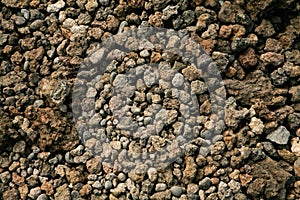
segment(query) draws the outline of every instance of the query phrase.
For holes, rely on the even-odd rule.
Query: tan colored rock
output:
[[[46,181],[42,183],[41,188],[42,191],[46,191],[44,192],[48,195],[52,195],[54,192],[54,190],[52,184],[49,182]]]
[[[92,189],[91,185],[87,184],[85,185],[81,188],[79,192],[81,196],[84,196],[82,197],[89,195],[92,190]]]
[[[60,186],[56,189],[56,192],[54,196],[54,199],[57,200],[71,200],[71,197],[69,188],[67,184],[64,184]]]
[[[96,157],[94,158],[93,158],[87,161],[86,164],[87,170],[91,173],[96,174],[101,171],[102,161],[100,158],[101,157]]]
[[[26,184],[22,184],[24,185],[19,186],[18,190],[19,190],[21,200],[25,200],[29,191],[28,186]]]
[[[241,185],[245,187],[252,181],[253,177],[251,175],[247,174],[240,174],[239,176],[241,183]]]
[[[25,180],[24,177],[18,175],[17,173],[13,172],[12,175],[12,182],[13,182],[18,185],[19,185],[23,184]]]
[[[163,25],[162,17],[162,13],[157,11],[155,13],[150,15],[149,18],[149,24],[150,24],[155,27],[162,27]]]
[[[266,53],[265,53],[260,56],[260,60],[262,60],[265,65],[270,65],[277,66],[281,65],[284,61],[284,56],[281,54],[273,52],[268,52]]]

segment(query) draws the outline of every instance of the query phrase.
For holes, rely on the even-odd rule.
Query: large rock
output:
[[[286,191],[293,186],[295,181],[295,177],[291,174],[283,169],[282,168],[279,163],[275,161],[268,157],[264,160],[259,162],[252,165],[252,170],[251,175],[253,176],[253,180],[247,189],[247,194],[255,199],[270,199],[277,200],[286,199],[287,194]]]
[[[262,101],[267,105],[269,105],[273,104],[272,100],[274,101],[275,97],[276,97],[280,96],[283,91],[284,93],[283,89],[282,92],[280,89],[276,90],[272,84],[270,78],[264,76],[262,71],[258,70],[251,74],[251,79],[249,76],[249,79],[242,81],[231,79],[224,80],[225,85],[228,95],[231,96],[235,97],[236,100],[242,105],[252,106],[255,103]]]

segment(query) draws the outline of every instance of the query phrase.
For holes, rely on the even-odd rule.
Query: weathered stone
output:
[[[271,140],[271,141],[276,143],[279,144],[287,144],[289,139],[290,133],[284,126],[281,126],[279,127],[274,131],[269,134],[268,133],[267,139]]]

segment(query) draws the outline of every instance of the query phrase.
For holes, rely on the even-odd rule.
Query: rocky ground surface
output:
[[[300,199],[300,3],[296,0],[233,0],[229,1],[207,0],[130,0],[126,1],[102,0],[0,0],[0,7],[0,166],[0,200],[35,199],[41,200],[54,199],[96,199],[199,199],[203,200],[230,199],[242,200],[251,199]],[[205,82],[196,67],[180,57],[168,54],[159,48],[141,49],[116,57],[108,66],[101,79],[89,86],[82,101],[72,98],[73,89],[78,83],[77,73],[81,65],[101,44],[113,35],[131,30],[137,27],[152,27],[172,29],[186,33],[197,43],[201,45],[218,67],[225,85],[227,99],[224,103],[224,113],[213,113],[214,106]],[[174,153],[175,161],[165,166],[154,166],[155,158],[146,157],[144,163],[126,162],[127,170],[122,171],[125,157],[143,157],[142,152],[158,150],[184,131],[193,133],[193,140],[187,141],[183,138],[174,150],[182,148],[180,156]],[[87,130],[78,128],[74,121],[74,101],[87,117],[91,109],[95,111],[90,124],[101,124],[102,130]],[[157,134],[152,137],[143,136],[143,130],[132,136],[122,129],[128,125],[124,113],[128,113],[146,133],[156,130]],[[129,87],[123,91],[132,98],[127,101],[130,108],[123,110],[117,107],[123,96],[113,95],[113,88]],[[190,90],[197,98],[199,106],[196,110],[189,103],[192,97],[182,91],[167,88],[185,86],[190,84]],[[97,152],[97,138],[104,134],[111,142],[102,152]],[[124,76],[131,69],[135,69],[129,76],[142,75],[133,89]],[[165,127],[158,123],[151,127],[153,113],[160,104],[165,108],[156,114],[157,121],[164,121]],[[155,63],[163,69],[169,69],[158,75],[147,67],[146,63]],[[169,45],[180,46],[184,40],[170,35]],[[221,130],[221,134],[208,140],[210,127]],[[184,124],[182,119],[194,111],[200,114]],[[121,111],[119,120],[125,119],[122,123],[115,120],[112,111]],[[155,85],[155,76],[162,80],[159,86]],[[120,161],[109,164],[108,159]],[[78,129],[86,131],[78,135]],[[120,153],[123,148],[128,154]],[[223,92],[218,90],[217,96]]]

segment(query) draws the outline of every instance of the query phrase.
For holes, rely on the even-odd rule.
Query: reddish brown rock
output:
[[[257,63],[257,56],[256,58],[255,50],[251,48],[248,48],[244,53],[239,56],[239,60],[243,67],[247,68],[254,67]]]
[[[23,184],[25,180],[24,177],[21,176],[14,172],[12,174],[12,180],[15,184],[19,185]]]
[[[86,164],[87,170],[91,173],[96,174],[101,171],[102,162],[100,158],[101,157],[96,157],[94,158],[93,158],[87,161]]]
[[[230,37],[230,36],[232,32],[232,28],[230,26],[222,25],[219,31],[219,35],[221,38],[225,38],[225,39]]]
[[[284,56],[278,53],[272,52],[268,52],[263,54],[260,56],[260,58],[263,62],[266,65],[270,65],[277,66],[281,65],[284,61]]]

